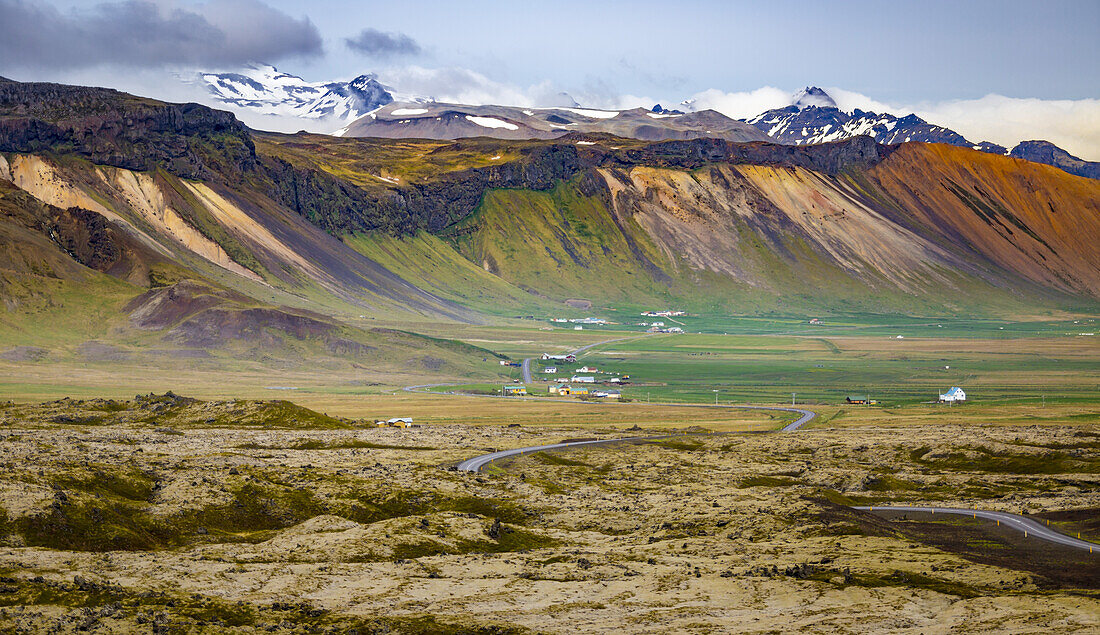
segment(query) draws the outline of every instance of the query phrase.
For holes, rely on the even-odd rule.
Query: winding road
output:
[[[1028,536],[1066,546],[1100,554],[1100,545],[1063,534],[1026,517],[1012,513],[959,508],[950,508],[888,505],[884,506],[856,506],[851,509],[869,512],[914,512],[937,513],[968,516],[999,522]],[[566,442],[498,451],[467,459],[456,466],[457,471],[479,472],[486,466],[498,460],[549,450],[571,449],[581,447],[652,441],[667,439],[674,435],[660,435]],[[799,418],[775,432],[792,432],[812,420],[817,414],[808,410],[793,407],[656,403],[653,407],[750,409],[794,412],[800,414]],[[405,392],[430,392],[430,388],[455,384],[428,384],[404,387]],[[530,365],[534,358],[526,358],[521,365],[524,383],[532,383]],[[577,355],[596,346],[617,341],[637,338],[625,337],[593,343],[577,349],[572,354]],[[443,394],[477,397],[502,398],[516,398],[458,392],[453,391]],[[580,403],[573,400],[560,399],[555,401],[570,403]],[[534,398],[541,402],[549,400],[545,398]],[[717,435],[734,433],[711,433]]]
[[[996,521],[1008,527],[1024,533],[1029,537],[1033,537],[1075,548],[1086,549],[1092,553],[1095,548],[1100,554],[1100,545],[1063,534],[1024,516],[1005,512],[979,510],[960,508],[947,508],[920,506],[859,506],[852,509],[873,512],[919,512],[935,514],[939,513],[966,516]]]

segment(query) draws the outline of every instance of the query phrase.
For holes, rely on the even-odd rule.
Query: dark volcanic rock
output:
[[[100,214],[80,208],[62,209],[42,202],[11,184],[0,185],[0,217],[39,234],[61,250],[71,260],[90,268],[140,286],[149,286],[152,267],[167,260],[124,230]],[[22,248],[12,245],[16,254]]]
[[[633,163],[690,169],[694,169],[710,163],[721,163],[775,165],[779,164],[803,167],[834,175],[851,167],[874,165],[889,155],[894,147],[877,144],[873,138],[862,136],[833,143],[801,147],[760,142],[748,143],[734,143],[716,139],[703,139],[654,143],[637,150],[629,150],[625,155],[628,163]]]
[[[296,167],[280,159],[264,159],[264,166],[271,183],[270,196],[333,234],[361,231],[382,230],[397,234],[414,232],[423,229],[438,231],[473,212],[488,188],[520,188],[546,191],[559,181],[570,178],[583,168],[574,143],[535,146],[525,150],[521,160],[493,166],[455,172],[428,183],[396,187],[381,194],[366,191],[326,173]]]
[[[807,147],[787,146],[763,142],[741,143],[712,138],[665,141],[625,150],[612,150],[602,144],[577,146],[577,139],[616,138],[605,135],[568,135],[556,141],[523,148],[521,159],[488,167],[452,172],[432,181],[368,191],[323,172],[297,167],[281,159],[264,157],[262,165],[270,183],[268,195],[333,234],[380,230],[396,234],[414,233],[419,230],[440,231],[474,212],[488,189],[511,188],[545,191],[591,168],[645,165],[694,169],[710,163],[790,165],[836,174],[852,167],[872,165],[886,157],[894,148],[878,144],[870,137],[859,137],[839,142]],[[602,180],[592,181],[602,188]]]
[[[225,175],[253,168],[256,160],[254,146],[246,128],[232,114],[196,104],[171,104],[133,96],[109,89],[52,84],[0,81],[0,152],[29,152],[76,153],[95,163],[137,170],[151,170],[159,166],[180,177],[208,179],[217,174]]]
[[[1096,179],[1100,179],[1100,162],[1089,162],[1072,155],[1050,142],[1038,140],[1020,142],[1011,152],[1010,156],[1053,166],[1075,175]]]

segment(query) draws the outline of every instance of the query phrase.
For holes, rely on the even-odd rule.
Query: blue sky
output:
[[[955,128],[973,140],[989,140],[1008,145],[1027,138],[1047,138],[1088,159],[1100,158],[1100,1],[835,1],[718,2],[714,1],[550,2],[380,2],[257,0],[56,1],[44,0],[0,0],[0,74],[17,79],[102,84],[163,98],[186,97],[167,77],[197,70],[232,70],[248,61],[266,62],[310,80],[330,80],[372,71],[401,92],[448,100],[537,105],[564,91],[586,105],[600,107],[673,104],[687,98],[742,118],[784,103],[791,92],[810,84],[826,87],[843,106],[917,114]]]
[[[588,85],[605,85],[618,93],[656,95],[667,99],[708,89],[749,90],[768,85],[795,88],[808,84],[841,86],[886,100],[906,101],[976,98],[992,93],[1013,97],[1068,99],[1096,97],[1100,83],[1100,2],[1092,1],[853,1],[819,2],[776,0],[768,2],[669,1],[523,3],[519,2],[348,2],[320,0],[309,3],[308,15],[325,37],[328,55],[300,68],[324,74],[350,73],[409,60],[375,59],[349,52],[339,40],[367,27],[407,34],[423,46],[418,64],[467,67],[501,82],[529,85],[549,80],[571,92],[583,92]],[[300,14],[302,4],[283,0],[271,2],[292,15]]]

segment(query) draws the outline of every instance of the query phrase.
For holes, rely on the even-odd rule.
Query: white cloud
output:
[[[856,109],[878,113],[888,113],[899,117],[910,114],[912,110],[905,110],[873,99],[863,94],[836,87],[823,88],[834,100],[840,110],[851,112]]]
[[[648,96],[641,96],[626,94],[617,97],[604,103],[590,103],[586,101],[581,102],[583,105],[614,110],[624,110],[636,108],[650,109],[655,105],[659,104],[668,109],[675,109],[679,107],[679,104],[675,102],[667,102]]]
[[[394,88],[399,95],[433,98],[437,101],[470,104],[490,104],[524,106],[535,106],[531,98],[531,94],[545,94],[549,90],[549,84],[545,82],[525,90],[510,84],[498,82],[472,70],[456,67],[428,69],[417,65],[379,71],[379,81]]]
[[[979,99],[950,101],[912,106],[911,110],[926,120],[949,127],[972,141],[991,141],[1010,148],[1021,141],[1041,139],[1046,140],[1085,160],[1100,161],[1100,99],[1063,100],[1022,99],[991,94]]]
[[[752,91],[727,93],[717,89],[711,89],[697,93],[689,98],[694,100],[693,109],[697,111],[701,110],[712,109],[732,118],[741,119],[752,117],[770,109],[779,108],[790,105],[792,93],[775,87],[767,86]]]

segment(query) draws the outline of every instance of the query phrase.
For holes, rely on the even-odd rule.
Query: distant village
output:
[[[592,317],[570,318],[555,317],[548,320],[552,323],[559,324],[573,324],[575,330],[583,330],[585,326],[604,326],[621,324],[617,322],[613,322],[603,318]],[[651,322],[639,322],[634,325],[648,328],[647,333],[684,333],[684,329],[680,326],[674,326],[668,327],[664,321],[655,321]],[[653,311],[648,310],[640,312],[642,317],[659,317],[668,318],[685,316],[686,312],[679,310],[667,310]]]
[[[623,395],[619,387],[630,384],[630,376],[613,371],[603,370],[587,365],[571,370],[565,367],[577,363],[576,355],[543,353],[540,359],[543,363],[538,370],[533,369],[535,382],[547,382],[547,394],[551,395],[598,399],[623,400]],[[646,333],[663,333],[676,334],[685,332],[682,326],[668,326],[665,320],[688,315],[683,310],[646,310],[639,313],[643,317],[664,319],[638,322],[631,325],[646,328]],[[622,324],[603,318],[588,316],[577,318],[554,317],[548,320],[555,324],[571,324],[579,331],[586,326],[605,326]],[[966,391],[956,386],[938,395],[936,402],[946,404],[964,403],[967,399]],[[532,388],[527,384],[502,385],[500,394],[504,396],[528,396]],[[868,395],[847,395],[843,402],[849,405],[879,405],[878,399]],[[807,320],[808,325],[823,326],[823,319],[814,317]],[[521,367],[520,363],[501,359],[500,364],[504,366]],[[709,352],[696,352],[689,355],[709,355]]]
[[[548,382],[547,394],[552,395],[599,399],[622,400],[623,396],[619,387],[630,383],[630,375],[609,371],[602,371],[597,367],[585,365],[568,372],[563,366],[575,364],[578,358],[572,354],[557,354],[543,353],[540,358],[541,368],[537,372],[540,376],[538,380]],[[529,394],[527,385],[518,384],[502,386],[503,396],[524,396]],[[571,374],[568,379],[557,377],[567,373]],[[502,364],[520,366],[511,362],[501,362]]]

